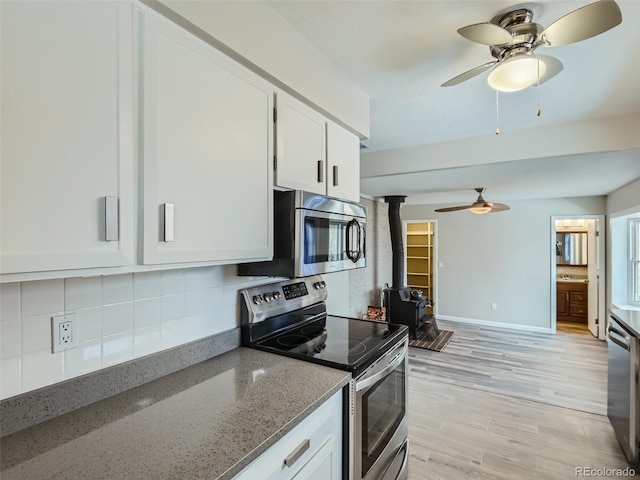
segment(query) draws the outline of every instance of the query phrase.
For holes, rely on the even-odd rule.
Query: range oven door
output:
[[[405,340],[370,367],[356,381],[354,464],[354,478],[358,480],[403,480],[407,478],[408,470],[408,446],[407,442],[408,424],[406,416],[407,396],[407,360],[408,344]]]
[[[296,213],[297,218],[296,225],[297,250],[296,255],[296,276],[300,277],[365,267],[365,242],[366,218],[314,210],[298,209]]]

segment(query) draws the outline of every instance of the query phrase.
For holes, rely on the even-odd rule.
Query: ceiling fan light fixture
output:
[[[486,214],[490,212],[491,212],[492,208],[489,206],[478,206],[476,207],[472,207],[469,209],[471,213],[478,214]]]
[[[545,74],[546,70],[546,64],[534,55],[530,53],[517,53],[509,58],[500,62],[490,73],[487,80],[489,85],[495,90],[505,92],[512,92],[521,90],[537,83],[539,78]]]

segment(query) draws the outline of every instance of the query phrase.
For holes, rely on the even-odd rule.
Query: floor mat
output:
[[[440,333],[436,339],[432,341],[428,341],[426,338],[426,334],[424,331],[418,330],[416,335],[417,339],[409,339],[409,345],[415,347],[431,350],[439,352],[443,350],[453,336],[454,332],[447,330],[440,330]]]

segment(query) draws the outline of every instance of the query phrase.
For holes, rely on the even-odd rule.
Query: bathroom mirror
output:
[[[570,232],[565,233],[556,233],[556,261],[557,265],[587,265],[587,232],[582,232],[576,233]]]

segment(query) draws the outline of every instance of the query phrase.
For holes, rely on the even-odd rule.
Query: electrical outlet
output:
[[[491,309],[493,310],[497,310],[497,303],[491,303]]]
[[[52,353],[56,353],[78,347],[77,346],[77,342],[75,326],[75,322],[77,315],[76,313],[70,313],[52,317]]]

